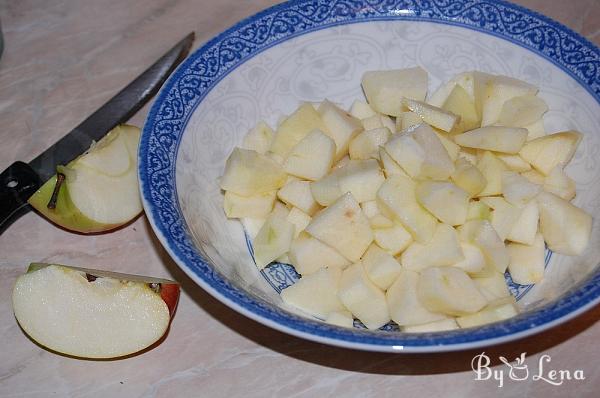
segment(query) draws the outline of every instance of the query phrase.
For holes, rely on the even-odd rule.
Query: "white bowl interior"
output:
[[[577,197],[574,202],[597,218],[600,213],[600,155],[600,106],[584,88],[551,62],[521,47],[494,36],[464,28],[427,22],[395,21],[379,21],[338,26],[309,33],[281,43],[255,56],[220,80],[196,109],[187,124],[179,149],[176,166],[176,180],[180,206],[197,245],[218,271],[241,287],[277,306],[284,306],[278,294],[256,269],[248,249],[241,224],[236,220],[227,220],[222,209],[222,195],[217,181],[223,172],[226,159],[234,147],[240,144],[245,133],[262,119],[275,128],[280,117],[291,113],[301,101],[318,102],[327,98],[348,108],[353,100],[363,98],[360,82],[363,71],[401,68],[420,65],[429,72],[431,92],[458,72],[476,70],[517,77],[540,87],[540,95],[548,104],[550,109],[544,119],[546,130],[550,132],[574,129],[584,133],[584,139],[566,172],[577,181]],[[547,268],[544,281],[526,292],[518,302],[527,310],[555,299],[595,271],[600,255],[599,223],[595,220],[591,242],[583,256],[577,257],[553,255]]]

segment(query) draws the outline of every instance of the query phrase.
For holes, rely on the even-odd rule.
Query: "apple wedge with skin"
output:
[[[65,176],[64,183],[59,186],[54,209],[48,207],[57,183],[58,173],[46,182],[28,201],[31,206],[44,216],[56,224],[68,230],[84,233],[93,233],[111,230],[127,223],[140,214],[142,210],[137,177],[137,152],[140,135],[139,127],[127,125],[119,125],[99,141],[93,144],[88,151],[65,166],[57,166],[57,171]]]
[[[41,345],[59,353],[81,358],[113,358],[133,354],[150,346],[161,339],[167,331],[178,302],[180,291],[179,284],[170,280],[59,265],[35,263],[30,265],[27,273],[17,278],[12,295],[14,314],[19,324],[29,337]]]

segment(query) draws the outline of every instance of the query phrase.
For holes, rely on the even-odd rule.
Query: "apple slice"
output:
[[[396,118],[396,131],[404,131],[412,127],[423,123],[423,119],[417,114],[411,111],[407,111],[409,112],[404,112]]]
[[[420,271],[428,267],[437,266],[445,266],[452,265],[465,259],[463,252],[459,243],[457,233],[451,226],[439,223],[432,238],[427,244],[423,244],[416,242],[412,243],[402,254],[400,260],[403,267],[408,270],[416,271]]]
[[[502,172],[507,170],[506,165],[491,152],[486,150],[477,164],[477,167],[485,178],[487,183],[484,189],[477,194],[479,196],[487,196],[502,194],[502,187],[501,183],[502,179]]]
[[[420,67],[403,69],[379,71],[369,71],[364,73],[362,79],[362,87],[369,103],[376,111],[387,115],[398,116],[403,110],[402,101],[404,97],[421,101],[425,99],[428,83],[428,76],[426,71]]]
[[[318,106],[318,111],[327,129],[323,131],[334,140],[336,148],[335,156],[335,160],[339,160],[348,153],[349,144],[353,138],[359,134],[363,129],[361,121],[341,109],[326,99]]]
[[[499,305],[489,305],[477,313],[461,316],[456,318],[456,321],[461,328],[467,328],[479,326],[504,320],[515,316],[519,313],[515,304],[509,302]]]
[[[308,134],[290,150],[288,155],[284,163],[284,168],[287,173],[308,180],[318,180],[327,174],[333,164],[336,147],[335,141],[319,130],[314,130]]]
[[[507,248],[510,258],[508,269],[514,282],[520,284],[524,285],[537,283],[541,281],[544,275],[545,257],[545,248],[544,239],[542,235],[538,233],[535,237],[534,241],[532,245],[526,245],[518,243],[508,243]]]
[[[228,218],[243,218],[247,217],[252,218],[262,218],[267,216],[272,210],[276,197],[276,191],[272,191],[249,196],[244,196],[238,195],[230,191],[226,191],[224,197],[224,202],[223,206],[225,213]]]
[[[361,260],[370,279],[374,283],[381,289],[385,291],[396,279],[401,271],[401,266],[395,258],[375,244],[372,244],[366,251]]]
[[[344,311],[345,307],[337,296],[338,288],[342,272],[341,268],[334,267],[330,268],[322,268],[312,274],[304,276],[294,284],[281,291],[281,297],[283,302],[299,309],[311,315],[321,319],[326,319],[327,315],[335,311]]]
[[[447,318],[444,314],[428,311],[420,302],[417,295],[417,288],[419,277],[419,273],[409,270],[401,269],[395,281],[389,288],[386,293],[386,298],[391,319],[400,326],[416,325],[439,321]]]
[[[267,219],[256,236],[253,242],[254,257],[258,269],[262,269],[274,260],[288,252],[294,236],[295,229],[295,225],[290,222],[284,217],[277,214],[271,214]]]
[[[460,118],[458,123],[454,127],[451,133],[460,133],[480,127],[480,121],[474,99],[462,86],[457,84],[454,87],[441,107],[445,110],[459,116]]]
[[[451,182],[431,181],[424,181],[417,183],[415,194],[418,202],[437,218],[442,222],[452,226],[462,224],[466,221],[469,199],[469,193],[459,187]]]
[[[459,236],[461,241],[474,244],[480,249],[484,256],[488,265],[494,268],[497,272],[504,273],[509,263],[509,255],[503,242],[496,231],[488,221],[484,220],[470,220],[458,228]]]
[[[524,160],[517,154],[512,154],[496,153],[496,155],[499,159],[505,163],[509,170],[514,171],[518,173],[525,172],[531,170],[531,165]]]
[[[312,274],[322,268],[331,267],[345,268],[351,263],[337,251],[331,247],[312,237],[306,233],[301,233],[292,243],[289,252],[289,258],[291,263],[299,274],[304,275]]]
[[[369,329],[377,329],[384,325],[390,321],[390,317],[384,292],[377,287],[368,277],[361,262],[357,262],[344,270],[340,279],[339,285],[338,296],[345,307],[355,316]]]
[[[419,274],[419,278],[417,286],[417,293],[419,300],[425,308],[433,312],[439,312],[450,315],[459,316],[480,311],[487,303],[487,301],[477,288],[475,284],[467,274],[460,269],[453,267],[431,267],[425,269]]]
[[[527,142],[519,152],[520,156],[537,170],[547,176],[557,165],[564,165],[568,164],[575,152],[583,136],[579,132],[571,130],[552,134],[537,138]]]
[[[552,193],[568,201],[574,198],[576,194],[576,185],[574,180],[572,179],[565,173],[562,165],[556,165],[544,180],[543,189],[548,192]]]
[[[426,103],[422,101],[414,100],[408,98],[404,98],[402,103],[406,107],[419,116],[424,121],[431,126],[447,132],[451,131],[460,119],[460,117],[443,109]]]
[[[580,255],[588,245],[591,233],[592,223],[592,217],[583,210],[575,206],[569,202],[551,193],[542,191],[537,197],[540,213],[540,230],[550,250],[563,254],[570,255]]]
[[[378,246],[393,255],[397,255],[406,249],[412,242],[412,236],[403,226],[392,222],[392,226],[388,227],[384,226],[375,228],[373,229],[374,239]],[[376,223],[383,224],[381,217],[386,218],[382,215],[377,218],[370,218],[371,225]]]
[[[346,193],[330,206],[315,215],[306,229],[309,234],[335,249],[351,261],[358,261],[373,240],[373,235],[368,220],[362,211],[358,203],[354,198],[351,193]]]
[[[221,180],[220,185],[222,189],[244,196],[249,196],[275,190],[283,186],[286,182],[287,176],[281,165],[268,157],[252,150],[248,150],[239,148],[235,148],[227,160],[224,174]]]
[[[502,174],[501,184],[502,188],[502,193],[508,202],[518,207],[523,207],[537,195],[541,190],[540,186],[531,182],[524,177],[513,171],[504,171]]]
[[[459,268],[466,272],[470,274],[475,274],[484,270],[486,266],[485,259],[480,249],[476,246],[472,244],[464,242],[460,242],[460,247],[464,256],[463,260],[456,263],[452,264],[452,266]]]
[[[58,174],[45,183],[29,200],[30,205],[47,218],[58,225],[70,230],[85,233],[94,233],[113,229],[127,223],[142,212],[137,177],[137,153],[140,131],[137,127],[120,124],[99,141],[91,146],[88,151],[65,166],[58,166]],[[64,183],[58,186],[58,194],[53,208],[49,207],[49,203],[57,184],[57,175],[64,176]]]
[[[402,168],[387,152],[384,147],[379,147],[379,157],[382,163],[384,172],[386,177],[388,178],[392,175],[398,174],[402,175],[407,176],[406,172]]]
[[[346,327],[351,328],[353,327],[353,322],[354,320],[352,315],[349,311],[343,310],[338,311],[333,311],[329,313],[325,319],[326,323],[338,326]]]
[[[163,336],[168,328],[179,298],[179,285],[174,281],[88,269],[48,264],[31,264],[27,273],[18,277],[14,287],[12,298],[15,317],[24,331],[37,343],[59,353],[84,358],[112,358],[132,354],[151,346]]]
[[[320,207],[318,203],[314,200],[311,190],[309,181],[305,181],[293,179],[293,180],[287,182],[277,193],[277,197],[288,205],[296,207],[309,215],[313,215]]]
[[[372,158],[379,159],[379,147],[385,144],[391,135],[390,130],[386,127],[382,127],[365,131],[359,134],[350,142],[349,149],[349,154],[351,159],[368,159]]]
[[[359,100],[355,100],[351,106],[350,111],[350,115],[358,119],[362,120],[376,115],[376,112],[372,109],[370,105],[363,101]]]
[[[512,296],[508,288],[504,274],[496,272],[492,272],[487,275],[474,277],[473,280],[480,291],[489,302],[492,302],[510,297]]]
[[[526,142],[528,131],[523,128],[515,128],[499,126],[489,126],[476,129],[454,136],[455,143],[465,147],[494,151],[512,154],[518,153]]]
[[[542,118],[543,114],[548,110],[548,107],[544,101],[535,95],[530,94],[528,95],[520,96],[509,99],[503,105],[497,121],[497,125],[512,127],[525,127],[533,123]]]
[[[260,121],[256,126],[247,133],[243,140],[242,148],[250,150],[254,150],[260,154],[264,154],[269,151],[273,141],[274,135],[274,131],[264,121]]]
[[[390,214],[404,226],[417,242],[427,243],[433,235],[437,224],[436,218],[423,208],[418,202],[415,195],[415,183],[408,177],[400,175],[393,175],[384,182],[377,192],[377,203],[384,214]]]
[[[501,114],[504,103],[513,98],[526,95],[535,95],[538,90],[536,87],[520,80],[506,76],[498,75],[492,78],[488,83],[485,97],[482,104],[482,126],[487,126],[496,123]]]
[[[270,151],[278,155],[283,158],[287,157],[289,151],[303,139],[307,135],[314,130],[319,130],[327,133],[327,128],[320,115],[310,103],[302,103],[295,112],[283,120],[278,127],[271,146]]]
[[[406,333],[420,333],[435,332],[453,330],[460,329],[454,318],[446,318],[441,320],[423,324],[417,325],[413,325],[405,326],[401,327],[401,330]]]
[[[486,179],[479,169],[470,162],[461,156],[455,163],[455,170],[451,177],[452,181],[459,187],[468,193],[472,197],[478,194],[486,187],[487,183]]]

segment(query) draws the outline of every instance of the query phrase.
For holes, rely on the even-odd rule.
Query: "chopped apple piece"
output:
[[[576,188],[575,181],[568,176],[564,171],[562,165],[556,165],[544,180],[543,189],[548,192],[552,193],[568,201],[574,198],[576,194]]]
[[[385,229],[394,227],[395,225],[394,221],[393,221],[382,214],[378,214],[369,218],[370,225],[374,229]],[[385,232],[384,235],[379,234],[379,239],[382,244],[385,239]],[[379,240],[377,234],[375,234],[375,241]]]
[[[533,169],[528,171],[523,172],[519,173],[524,177],[531,182],[535,184],[542,185],[545,183],[545,176],[539,172]]]
[[[367,218],[371,218],[381,213],[378,207],[377,203],[374,199],[373,201],[367,201],[360,204],[361,209]]]
[[[383,183],[377,193],[377,203],[384,213],[390,213],[396,219],[406,228],[416,241],[423,243],[427,243],[433,235],[437,224],[436,219],[428,212],[420,206],[415,196],[415,184],[410,178],[399,175],[393,175]]]
[[[384,148],[387,154],[396,162],[401,166],[405,173],[414,178],[418,177],[421,173],[421,169],[426,157],[426,152],[415,140],[413,136],[405,133],[400,133],[395,135],[385,144]]]
[[[424,307],[433,312],[439,312],[450,315],[459,316],[474,313],[480,310],[487,304],[487,300],[485,299],[469,276],[463,270],[453,267],[432,267],[424,269],[419,275],[417,287],[417,296]]]
[[[220,185],[222,189],[244,196],[249,196],[264,193],[275,190],[281,187],[285,184],[287,177],[285,172],[279,164],[265,156],[255,151],[235,148],[226,163],[225,172],[221,180]]]
[[[504,243],[489,221],[483,220],[470,220],[458,228],[459,236],[461,241],[475,244],[482,252],[486,260],[487,264],[494,268],[497,272],[504,273],[509,263],[509,257]]]
[[[373,231],[374,237],[374,241],[382,248],[393,255],[397,255],[406,249],[412,241],[412,236],[405,228],[398,224],[393,223],[391,227],[374,228]]]
[[[507,285],[505,277],[503,273],[491,272],[487,275],[474,277],[473,280],[480,291],[489,302],[496,302],[496,301],[512,297]]]
[[[504,242],[521,216],[521,209],[511,204],[501,197],[492,197],[486,198],[480,198],[480,200],[492,208],[491,222],[492,226],[497,233],[500,239]]]
[[[290,180],[277,193],[278,198],[290,206],[296,207],[309,215],[315,214],[314,213],[321,208],[318,203],[313,198],[310,186],[310,182],[299,180]]]
[[[419,279],[419,275],[417,272],[401,269],[395,281],[389,288],[386,293],[386,298],[391,319],[400,326],[419,325],[442,320],[447,318],[444,314],[431,312],[421,304],[417,296],[417,287]]]
[[[373,235],[368,220],[362,211],[358,203],[354,198],[351,193],[346,193],[330,206],[316,214],[305,230],[311,235],[344,254],[345,257],[352,261],[358,261],[373,240]]]
[[[489,126],[473,130],[454,136],[454,141],[461,146],[513,154],[519,153],[526,141],[528,131],[523,128],[517,128],[498,126]]]
[[[517,154],[511,155],[512,154],[497,153],[496,155],[499,159],[505,163],[509,170],[520,173],[531,170],[531,166]]]
[[[421,169],[418,178],[427,178],[435,180],[447,180],[454,171],[454,164],[448,153],[434,130],[428,124],[422,124],[409,132],[425,152],[425,159],[421,166]]]
[[[527,141],[530,141],[536,138],[538,138],[546,135],[546,132],[544,124],[543,119],[540,118],[540,119],[533,123],[524,127],[528,129],[528,134]]]
[[[298,235],[307,227],[311,220],[311,217],[305,213],[301,210],[295,207],[293,207],[289,212],[286,218],[287,221],[295,225],[294,234],[294,238],[298,237]]]
[[[387,115],[398,116],[403,110],[402,100],[404,97],[421,101],[425,99],[428,83],[428,79],[427,72],[420,67],[415,67],[406,69],[379,71],[369,71],[364,73],[362,79],[362,87],[369,103],[376,111]]]
[[[389,322],[390,318],[385,295],[368,277],[361,262],[357,262],[344,270],[340,279],[338,295],[343,304],[355,316],[369,329],[377,329]]]
[[[241,218],[245,217],[256,218],[262,218],[267,216],[272,210],[276,197],[276,191],[272,191],[249,196],[241,196],[227,190],[224,196],[224,203],[223,207],[228,218]]]
[[[290,261],[298,273],[302,275],[312,274],[322,268],[328,267],[331,268],[333,267],[344,268],[351,263],[338,252],[334,249],[318,240],[305,233],[301,233],[292,243],[290,248],[289,255]]]
[[[434,130],[437,136],[449,155],[450,159],[454,162],[458,159],[461,147],[455,143],[444,134],[436,130]]]
[[[380,114],[376,113],[376,114],[370,117],[361,120],[363,127],[365,131],[376,129],[384,127],[382,119]]]
[[[487,183],[486,179],[479,169],[470,162],[461,156],[455,163],[455,170],[451,177],[452,181],[459,187],[468,193],[472,197],[478,194],[486,187]]]
[[[504,171],[502,174],[502,193],[508,202],[518,207],[523,207],[536,196],[541,191],[541,187],[539,185],[532,183],[522,176],[517,173],[510,171]]]
[[[401,330],[406,333],[423,333],[444,331],[460,329],[454,318],[447,318],[441,320],[423,324],[419,325],[415,325],[405,326],[401,327]]]
[[[344,311],[345,307],[339,299],[337,294],[342,272],[340,268],[332,267],[334,268],[323,268],[312,274],[304,276],[294,284],[281,291],[281,299],[287,304],[297,308],[311,315],[321,319],[326,319],[327,315],[335,311]]]
[[[491,211],[489,206],[484,203],[480,201],[473,201],[475,200],[469,202],[469,205],[467,215],[467,221],[472,220],[486,220],[491,221]]]
[[[520,96],[509,99],[503,105],[497,121],[496,123],[501,126],[518,127],[525,127],[541,119],[543,115],[548,109],[548,107],[542,99],[529,93],[528,95]]]
[[[353,325],[353,319],[352,314],[348,311],[342,310],[344,311],[334,311],[328,314],[325,320],[326,323],[338,326],[351,328]]]
[[[509,234],[508,233],[507,239],[511,241],[529,245],[533,244],[538,229],[539,213],[539,209],[536,201],[532,200],[522,209],[519,218],[514,224]]]
[[[264,223],[253,242],[254,256],[257,267],[261,269],[280,256],[289,251],[295,231],[295,226],[284,218],[276,215],[271,215]]]
[[[385,176],[389,178],[392,175],[398,174],[402,175],[407,176],[406,172],[402,168],[396,161],[392,159],[386,151],[384,147],[379,147],[379,157],[383,165]]]
[[[504,103],[513,98],[526,95],[535,95],[538,90],[535,86],[527,83],[507,76],[497,75],[492,78],[488,83],[486,95],[483,101],[482,116],[482,126],[486,126],[491,125],[497,122],[501,114]]]
[[[264,154],[269,151],[271,147],[275,133],[264,121],[260,121],[255,127],[248,132],[244,138],[242,145],[242,148],[250,150],[254,150],[260,154]]]
[[[311,104],[307,103],[303,103],[295,112],[283,120],[277,129],[270,151],[284,158],[286,158],[290,150],[300,142],[303,138],[314,130],[318,130],[323,132],[327,132],[327,127],[319,114]]]
[[[578,255],[582,254],[589,242],[592,224],[592,218],[588,213],[565,200],[551,193],[542,191],[537,197],[540,213],[540,231],[544,238],[550,250],[554,251],[561,254],[572,255]]]
[[[292,148],[284,164],[284,170],[288,173],[298,177],[310,180],[318,180],[328,173],[332,166],[336,149],[336,146],[333,140],[320,131],[314,130],[303,138],[300,142]]]
[[[364,254],[362,259],[363,265],[371,281],[377,285],[381,289],[385,291],[396,279],[402,270],[401,266],[392,255],[385,251],[375,244],[372,244]]]
[[[502,172],[507,170],[507,166],[491,152],[485,151],[483,155],[477,164],[477,168],[479,169],[486,180],[487,183],[484,189],[478,193],[478,196],[487,196],[502,194],[502,187],[501,183],[502,179]]]
[[[352,105],[350,110],[350,114],[354,117],[360,120],[376,115],[376,112],[372,109],[370,105],[363,101],[359,100],[355,100]]]
[[[311,184],[311,191],[315,200],[320,204],[327,207],[345,193],[350,192],[359,203],[374,200],[377,191],[385,179],[383,173],[379,167],[379,163],[374,159],[367,160],[353,160],[343,167],[335,170],[323,178]]]
[[[542,279],[544,274],[545,258],[545,248],[544,239],[542,235],[538,233],[535,237],[534,241],[532,245],[526,245],[518,243],[508,243],[507,248],[510,258],[508,269],[514,282],[522,285],[539,283]]]
[[[431,213],[442,222],[451,225],[459,225],[465,223],[468,209],[469,197],[468,193],[451,182],[429,181],[418,182],[415,191],[417,201]]]
[[[488,306],[474,314],[461,316],[456,318],[456,321],[461,328],[467,328],[479,326],[511,318],[517,315],[518,311],[515,305],[510,303],[494,306]]]
[[[255,240],[254,239],[260,230],[262,226],[266,220],[265,218],[241,218],[240,220],[247,235],[251,240]]]
[[[323,131],[334,140],[336,148],[335,156],[335,160],[339,160],[348,153],[348,147],[351,140],[363,130],[361,121],[341,109],[329,101],[325,100],[319,106],[318,111],[327,129]]]
[[[356,136],[350,143],[349,148],[349,154],[351,159],[368,159],[372,158],[379,159],[379,147],[385,144],[391,135],[390,130],[385,127],[365,131]]]
[[[476,246],[472,244],[464,242],[460,242],[460,247],[464,256],[464,260],[452,264],[452,266],[459,268],[466,272],[470,274],[474,274],[483,271],[486,266],[485,259],[480,249]]]
[[[537,170],[547,176],[557,165],[566,165],[572,158],[582,138],[582,134],[572,130],[544,136],[527,142],[519,152],[520,156]]]
[[[403,131],[409,129],[414,126],[416,126],[423,123],[423,119],[417,114],[411,111],[406,112],[402,112],[402,115],[397,116],[396,123],[396,131]]]
[[[457,233],[451,226],[439,223],[431,240],[428,244],[423,244],[416,242],[412,243],[402,254],[400,259],[402,266],[406,269],[414,271],[421,271],[428,267],[453,265],[465,259],[463,252],[459,243]]]
[[[414,100],[407,98],[405,98],[402,103],[406,107],[419,116],[424,121],[430,125],[446,132],[451,131],[459,120],[460,118],[456,115],[441,108],[433,106],[422,101]]]
[[[441,108],[460,117],[459,121],[453,128],[452,133],[460,133],[480,127],[480,121],[474,99],[462,86],[457,84],[454,87],[447,98],[443,103]]]

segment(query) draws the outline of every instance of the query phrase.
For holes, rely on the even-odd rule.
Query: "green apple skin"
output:
[[[120,224],[104,224],[90,219],[80,212],[72,202],[68,193],[68,187],[64,180],[58,194],[55,208],[50,210],[47,206],[56,185],[57,175],[54,175],[28,200],[29,204],[41,214],[54,223],[69,230],[86,234],[100,232],[116,228]]]

